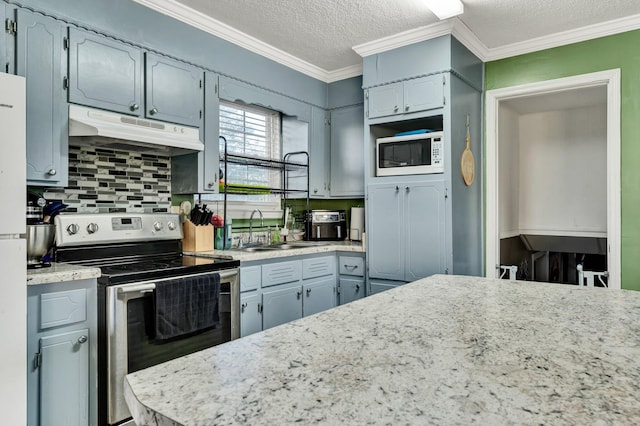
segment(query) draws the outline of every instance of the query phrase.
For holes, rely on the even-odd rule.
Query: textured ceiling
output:
[[[178,0],[177,2],[211,17],[282,51],[325,70],[330,71],[361,64],[361,58],[351,47],[440,22],[420,0]],[[490,49],[617,19],[628,16],[640,14],[640,0],[463,0],[465,11],[459,18],[484,45]]]
[[[332,70],[360,63],[362,58],[351,49],[356,45],[392,35],[410,29],[439,22],[421,0],[301,0],[297,1],[285,0],[178,0],[183,4],[199,11],[298,58],[327,70]]]

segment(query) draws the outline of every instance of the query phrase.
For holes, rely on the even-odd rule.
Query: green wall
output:
[[[489,90],[611,69],[620,68],[621,72],[621,202],[622,215],[621,222],[622,231],[621,246],[622,288],[627,289],[640,290],[640,215],[636,212],[640,204],[640,168],[636,162],[640,157],[640,47],[640,30],[625,33],[486,63],[485,72],[485,89]]]

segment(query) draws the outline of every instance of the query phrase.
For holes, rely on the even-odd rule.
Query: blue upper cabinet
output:
[[[19,8],[16,13],[16,56],[15,73],[26,78],[27,132],[27,183],[34,185],[55,186],[66,186],[68,181],[68,112],[65,89],[67,51],[63,48],[63,42],[66,35],[66,25],[51,18]]]
[[[403,97],[403,83],[401,82],[372,88],[367,91],[366,96],[368,103],[367,118],[373,118],[387,116],[402,113]]]
[[[217,193],[219,187],[218,183],[219,163],[219,116],[218,75],[207,71],[205,79],[204,125],[200,130],[200,135],[204,143],[204,151],[172,157],[171,173],[172,185],[172,192],[176,194]]]
[[[204,74],[202,69],[172,59],[147,52],[145,66],[146,85],[145,89],[146,101],[145,116],[148,118],[199,127],[202,119],[202,106],[204,101],[203,88],[203,80]]]
[[[364,164],[362,160],[364,153],[364,127],[363,106],[359,105],[331,111],[331,132],[330,193],[332,197],[364,197]]]
[[[196,127],[201,126],[204,97],[204,70],[179,61],[149,52],[145,53],[140,48],[102,36],[73,28],[69,28],[69,102],[131,115]]]
[[[374,118],[394,115],[399,114],[406,114],[438,108],[441,108],[444,104],[444,99],[445,79],[443,75],[438,74],[385,85],[371,88],[367,90],[367,94],[368,106],[367,115],[370,119]]]
[[[140,49],[111,39],[76,29],[70,27],[69,32],[69,102],[95,107],[121,113],[139,116],[143,110],[143,54]]]

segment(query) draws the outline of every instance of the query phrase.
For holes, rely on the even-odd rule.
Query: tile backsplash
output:
[[[46,188],[43,194],[47,200],[59,200],[70,206],[64,212],[93,213],[128,212],[136,213],[169,212],[171,197],[171,158],[167,157],[101,148],[69,146],[69,180],[67,188]]]

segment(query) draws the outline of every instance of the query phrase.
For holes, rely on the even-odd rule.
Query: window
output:
[[[226,138],[226,148],[228,153],[262,158],[275,159],[281,159],[281,119],[279,113],[265,108],[221,101],[220,106],[220,135]],[[281,177],[278,171],[259,167],[228,163],[226,175],[222,177],[227,183],[238,185],[245,185],[254,187],[277,188],[281,185]],[[253,210],[256,206],[262,210],[280,210],[280,195],[266,194],[228,194],[227,200],[234,217],[243,216],[234,213],[239,210]],[[224,140],[220,139],[220,169],[224,174]],[[223,201],[223,193],[202,197],[208,200]]]

